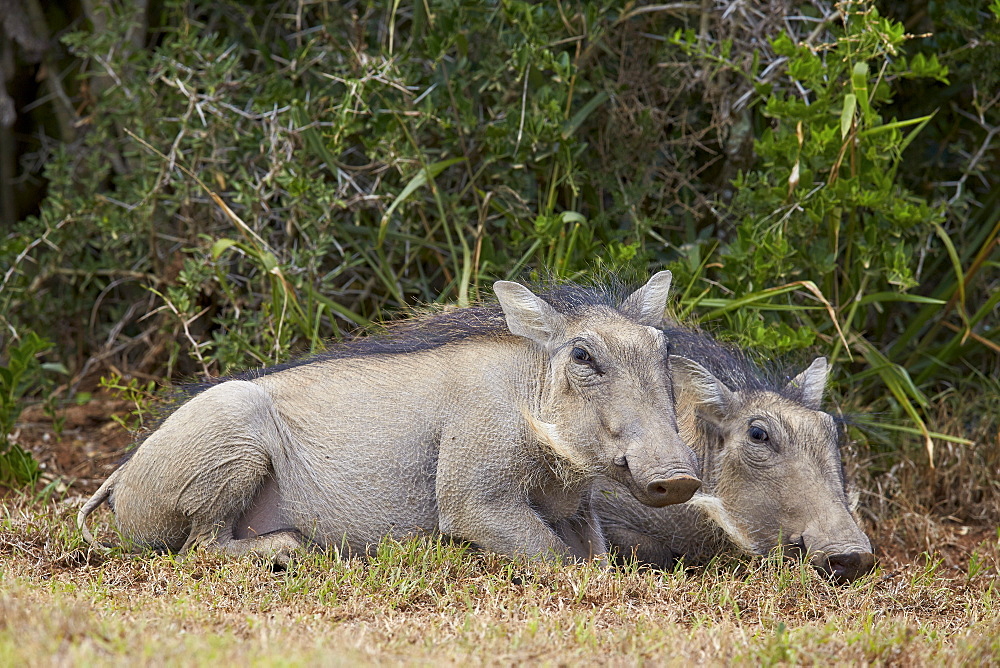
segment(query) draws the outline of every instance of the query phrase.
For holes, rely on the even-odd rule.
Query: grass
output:
[[[326,554],[310,554],[285,571],[274,571],[252,560],[236,560],[202,552],[186,556],[101,554],[86,547],[72,527],[76,503],[8,498],[0,524],[0,665],[104,664],[205,665],[223,661],[240,665],[453,664],[539,664],[770,665],[794,663],[984,665],[1000,661],[1000,615],[997,586],[1000,543],[993,535],[977,544],[961,566],[937,554],[885,561],[878,572],[845,588],[822,581],[808,566],[770,558],[716,562],[703,569],[665,573],[643,570],[604,571],[592,564],[565,566],[517,562],[429,539],[383,543],[373,559],[340,561]]]

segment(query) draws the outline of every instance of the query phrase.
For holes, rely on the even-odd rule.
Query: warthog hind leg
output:
[[[253,555],[267,562],[282,567],[287,567],[296,552],[304,552],[308,543],[299,531],[292,529],[285,529],[245,538],[234,538],[232,531],[232,522],[222,528],[216,526],[194,527],[181,551],[184,554],[195,547],[239,557],[247,555]]]
[[[182,552],[196,546],[234,556],[253,555],[281,567],[286,567],[296,552],[304,551],[308,542],[300,532],[287,522],[280,509],[281,497],[279,488],[273,475],[267,475],[248,506],[220,522],[195,523]]]
[[[187,540],[181,549],[182,553],[197,548],[239,557],[252,555],[279,566],[287,566],[296,552],[303,552],[308,544],[303,535],[296,529],[282,529],[244,538],[236,538],[233,534],[234,520],[220,524],[206,524],[193,526]]]
[[[296,530],[283,530],[250,538],[240,539],[233,539],[210,546],[210,548],[235,556],[254,555],[268,562],[280,567],[287,567],[296,554],[304,552],[306,544],[301,534]]]

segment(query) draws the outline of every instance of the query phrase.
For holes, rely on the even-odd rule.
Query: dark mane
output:
[[[379,329],[369,330],[345,342],[334,344],[324,351],[276,365],[247,371],[220,379],[216,382],[234,379],[250,380],[266,375],[309,364],[340,359],[355,359],[360,357],[409,354],[433,350],[448,344],[477,337],[492,339],[511,337],[501,306],[493,299],[469,307],[432,311],[428,309],[397,321],[382,324]],[[571,317],[592,308],[601,307],[611,309],[633,319],[639,316],[620,307],[629,293],[620,285],[585,286],[568,283],[550,283],[532,287],[532,291],[561,313]]]
[[[779,368],[773,363],[756,363],[747,352],[732,345],[720,342],[702,331],[686,328],[674,322],[666,321],[662,328],[670,345],[671,354],[687,357],[700,364],[733,391],[769,391],[801,403],[801,397],[795,388],[788,388],[788,383],[794,376]]]
[[[787,386],[798,371],[791,374],[775,361],[755,362],[747,352],[730,344],[719,342],[705,332],[684,327],[666,319],[661,327],[668,340],[671,354],[687,357],[700,364],[733,391],[768,391],[800,404],[804,403],[800,389]],[[838,411],[828,412],[837,426],[839,447],[843,447],[847,438],[846,426],[853,423],[853,418]]]
[[[344,342],[335,343],[322,352],[293,359],[276,365],[252,369],[234,374],[183,384],[165,393],[164,401],[154,412],[154,416],[137,441],[137,445],[183,403],[211,387],[230,380],[249,380],[311,364],[341,359],[354,359],[373,356],[404,355],[433,350],[454,342],[479,337],[493,339],[512,337],[499,304],[494,297],[467,308],[425,309],[405,318],[373,327]],[[622,302],[631,292],[623,282],[611,276],[603,284],[587,286],[551,280],[529,286],[535,294],[541,297],[560,313],[572,317],[592,308],[608,308],[634,320],[639,316],[622,307]]]

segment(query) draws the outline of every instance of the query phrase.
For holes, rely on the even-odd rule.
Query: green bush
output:
[[[0,486],[17,487],[34,483],[40,476],[41,470],[31,454],[10,438],[15,429],[15,425],[22,411],[24,398],[36,392],[51,389],[51,384],[46,372],[66,373],[65,367],[57,363],[41,363],[37,357],[50,348],[52,343],[32,332],[28,332],[17,342],[7,346],[0,358]]]
[[[821,44],[797,43],[783,33],[770,43],[776,55],[787,59],[783,76],[766,82],[758,71],[739,72],[755,83],[760,115],[768,121],[755,140],[756,164],[733,181],[736,194],[727,209],[735,230],[710,271],[703,271],[704,262],[687,266],[689,279],[706,279],[706,287],[688,308],[711,306],[705,317],[725,316],[725,329],[741,344],[781,353],[821,343],[841,371],[841,383],[859,389],[858,403],[879,409],[888,388],[892,411],[910,419],[933,457],[933,444],[923,411],[930,405],[925,391],[951,379],[955,370],[947,365],[977,348],[977,344],[956,347],[956,341],[991,316],[998,299],[992,297],[973,315],[966,313],[964,297],[957,305],[960,333],[942,337],[930,334],[953,316],[951,299],[969,289],[965,271],[976,251],[994,245],[998,230],[958,252],[947,229],[944,202],[930,204],[901,185],[898,175],[907,148],[933,116],[898,119],[884,116],[895,83],[908,78],[930,78],[947,85],[948,70],[936,57],[898,58],[908,39],[901,24],[885,18],[865,3],[841,3],[842,23],[830,27],[831,41]],[[706,50],[693,31],[678,31],[672,40],[698,60],[724,62],[730,46],[724,43]],[[935,288],[916,295],[918,270],[935,279]],[[935,241],[937,256],[922,257],[920,249]],[[699,259],[709,254],[714,240],[702,239]],[[920,346],[920,359],[913,358],[915,344]],[[881,383],[865,382],[874,374]]]
[[[954,98],[977,76],[972,51],[937,55],[868,3],[789,3],[784,13],[737,4],[724,10],[599,2],[255,2],[165,1],[135,40],[135,8],[117,7],[62,39],[78,62],[82,138],[54,149],[44,168],[49,190],[38,215],[21,221],[0,250],[7,271],[0,302],[6,324],[50,335],[78,378],[110,367],[166,378],[213,374],[273,362],[425,301],[470,302],[494,279],[545,273],[573,279],[610,269],[636,279],[663,265],[676,271],[680,314],[767,356],[817,350],[833,360],[839,393],[932,448],[931,404],[957,381],[974,386],[997,365],[997,239],[995,178],[957,153],[949,156],[949,177],[966,173],[964,195],[914,177],[928,145]],[[959,31],[996,31],[997,12],[967,7]],[[938,107],[898,104],[912,90],[936,90]],[[971,150],[974,131],[962,125],[963,140]]]

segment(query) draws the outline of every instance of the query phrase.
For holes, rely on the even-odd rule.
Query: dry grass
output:
[[[373,560],[340,562],[324,554],[311,555],[286,571],[275,572],[250,560],[235,560],[202,553],[183,558],[153,555],[100,554],[82,543],[72,521],[81,500],[43,501],[6,497],[0,524],[0,665],[128,664],[179,665],[219,663],[268,665],[596,663],[618,665],[820,664],[975,665],[1000,664],[1000,613],[997,602],[1000,567],[996,482],[1000,442],[988,424],[976,425],[966,421],[949,426],[977,442],[977,448],[945,450],[933,475],[914,459],[883,470],[863,454],[848,459],[861,487],[863,512],[882,564],[879,572],[849,587],[834,587],[800,564],[767,559],[719,563],[692,572],[605,572],[593,566],[560,567],[518,563],[427,540],[385,545]],[[61,434],[32,412],[19,433],[23,444],[37,454],[53,480],[71,481],[69,494],[89,494],[110,470],[121,442],[109,439],[105,424],[89,415],[67,415]],[[104,508],[92,519],[91,526],[110,539],[110,514]],[[982,413],[956,410],[974,398],[956,396],[939,417]]]
[[[562,567],[520,563],[431,541],[384,544],[375,559],[342,562],[323,554],[312,555],[278,573],[249,560],[234,560],[203,553],[186,556],[102,554],[87,549],[71,526],[77,503],[8,500],[0,527],[0,665],[127,664],[178,665],[218,663],[282,665],[367,663],[500,664],[751,664],[804,663],[984,664],[1000,662],[1000,616],[996,601],[1000,545],[995,535],[982,533],[962,568],[937,555],[901,562],[886,558],[880,572],[849,587],[833,587],[804,566],[769,559],[721,563],[693,572],[605,571],[590,565]]]

